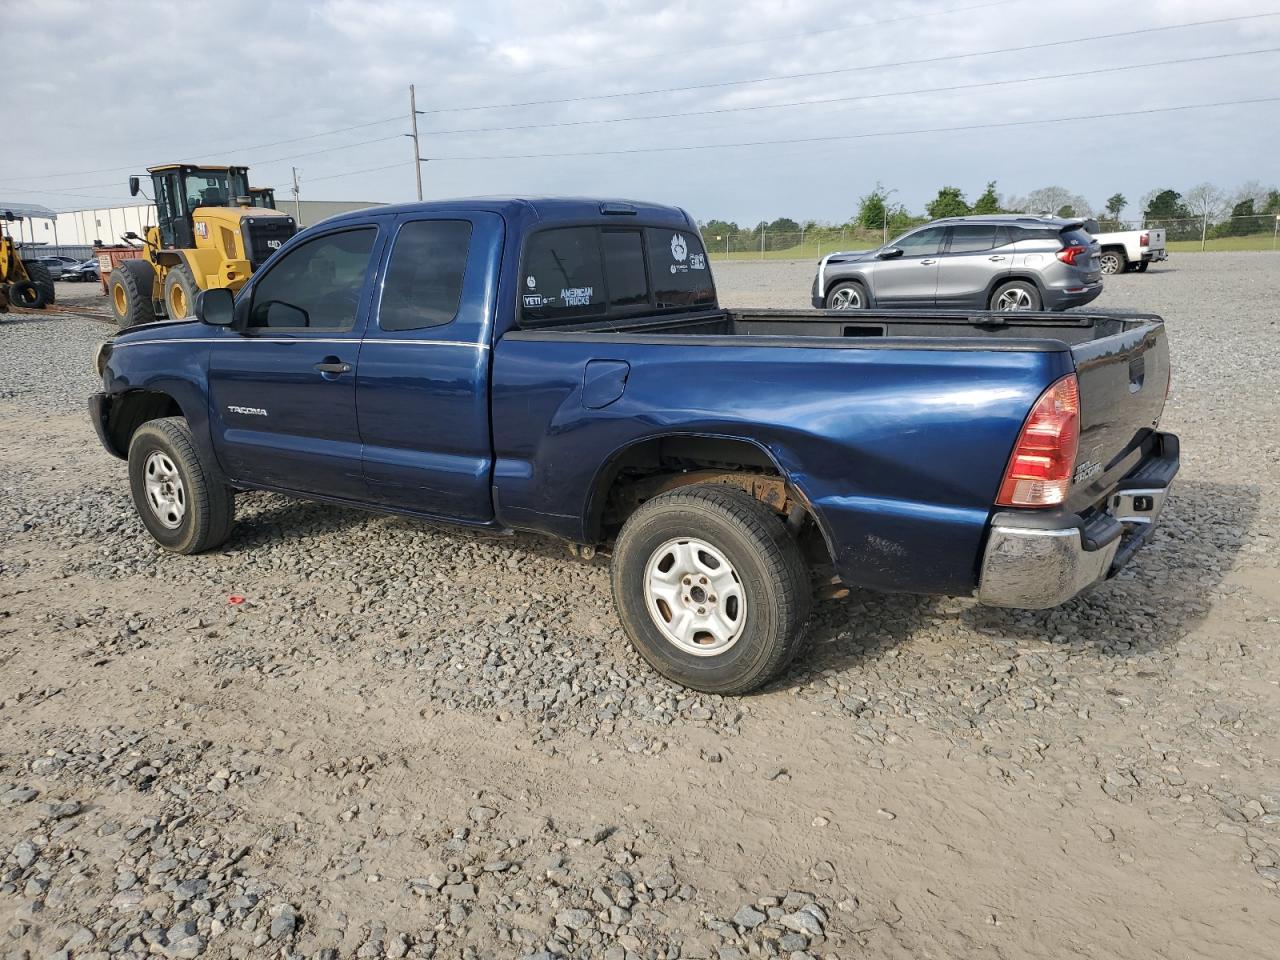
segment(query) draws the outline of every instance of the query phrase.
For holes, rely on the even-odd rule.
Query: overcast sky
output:
[[[0,200],[43,203],[60,210],[127,202],[127,174],[176,159],[249,164],[253,183],[287,189],[291,165],[299,167],[303,199],[403,201],[414,197],[406,86],[417,84],[426,199],[479,194],[583,194],[650,199],[684,206],[700,219],[723,216],[745,225],[781,216],[842,222],[878,180],[915,212],[944,184],[958,184],[972,201],[992,178],[1006,196],[1057,183],[1098,205],[1118,190],[1131,200],[1127,215],[1140,216],[1139,198],[1154,187],[1280,179],[1280,102],[1071,122],[887,136],[891,132],[1060,118],[1280,95],[1280,52],[1078,76],[1086,71],[1280,47],[1280,16],[1132,35],[1148,28],[1279,10],[1256,0],[1172,0],[1132,5],[1109,0],[897,0],[893,3],[616,0],[435,3],[409,0],[278,3],[244,0],[91,3],[0,0],[3,53],[6,95],[0,102]],[[604,123],[590,121],[833,99],[841,102]],[[954,56],[1117,33],[1129,36],[979,56]],[[1067,77],[948,91],[910,92],[1048,75]],[[507,159],[476,158],[620,150],[647,152]],[[572,98],[571,102],[465,110],[459,108]],[[734,84],[744,80],[820,72],[827,75]],[[736,146],[730,144],[838,137],[815,142]],[[651,152],[654,147],[713,145],[713,149]]]

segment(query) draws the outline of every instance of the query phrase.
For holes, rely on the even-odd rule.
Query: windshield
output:
[[[183,173],[183,186],[188,210],[193,210],[198,207],[222,207],[234,205],[236,197],[248,195],[249,190],[246,177],[237,171],[210,169],[193,169]]]

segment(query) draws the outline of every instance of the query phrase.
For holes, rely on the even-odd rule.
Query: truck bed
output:
[[[800,337],[872,341],[861,346],[874,346],[876,341],[891,341],[883,346],[927,348],[1061,350],[1063,345],[1073,347],[1161,321],[1156,315],[1111,315],[1095,313],[1042,313],[1018,315],[939,310],[916,313],[908,311],[837,311],[766,309],[722,310],[576,324],[527,329],[507,335],[541,340],[546,336],[586,334],[654,337],[767,337],[772,341]],[[1008,347],[991,343],[996,339],[1020,341]],[[921,337],[942,342],[932,344],[919,342]]]

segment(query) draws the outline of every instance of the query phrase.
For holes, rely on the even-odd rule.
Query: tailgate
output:
[[[1151,228],[1145,231],[1148,235],[1148,240],[1147,249],[1153,252],[1158,250],[1163,251],[1166,246],[1166,230],[1163,228]]]
[[[1080,436],[1073,484],[1066,505],[1077,513],[1094,505],[1111,493],[1118,481],[1135,468],[1154,443],[1154,432],[1163,411],[1170,374],[1168,344],[1163,322],[1156,317],[1123,321],[1123,330],[1072,348],[1079,384],[1081,411]]]

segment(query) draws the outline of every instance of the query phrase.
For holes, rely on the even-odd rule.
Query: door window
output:
[[[944,231],[943,227],[934,227],[921,230],[903,237],[891,246],[896,246],[902,249],[906,257],[931,255],[937,253]]]
[[[358,310],[359,301],[377,231],[374,226],[325,235],[297,246],[280,259],[255,285],[247,326],[253,328],[337,332],[353,330]]]
[[[951,236],[949,252],[953,254],[978,252],[990,250],[995,246],[996,227],[992,225],[966,224],[951,227]]]
[[[399,230],[388,268],[379,310],[379,327],[386,332],[416,330],[448,324],[455,318],[459,307],[472,230],[470,221],[429,220],[405,223]]]

